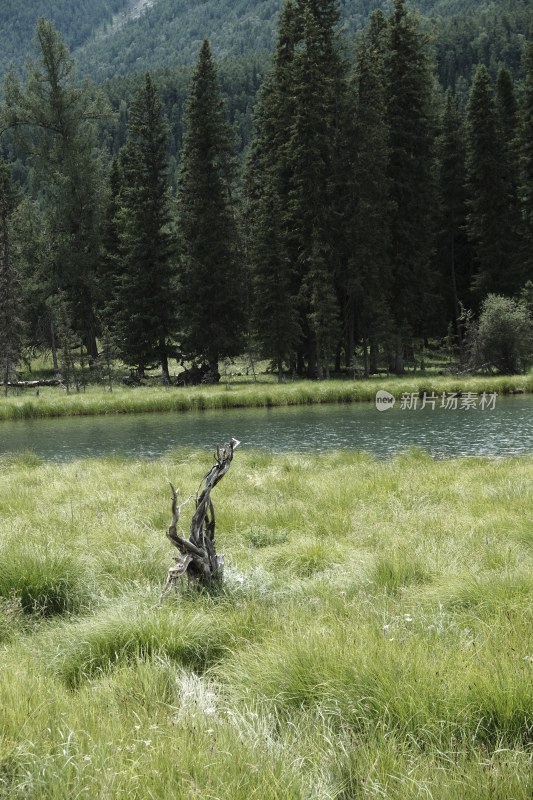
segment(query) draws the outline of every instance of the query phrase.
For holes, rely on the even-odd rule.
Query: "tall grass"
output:
[[[151,462],[108,459],[57,465],[5,458],[0,463],[2,545],[0,576],[0,797],[60,800],[76,798],[200,798],[282,800],[373,798],[455,800],[530,800],[533,789],[533,546],[533,456],[488,462],[482,459],[437,461],[417,452],[383,463],[353,452],[276,456],[238,451],[229,476],[215,489],[219,548],[226,556],[227,576],[221,593],[196,595],[185,586],[159,603],[160,591],[175,552],[165,537],[169,514],[168,479],[186,494],[195,490],[206,468],[204,453],[175,453]]]
[[[102,386],[89,386],[85,392],[68,394],[61,388],[44,387],[39,390],[39,396],[24,394],[29,390],[21,390],[20,395],[0,399],[0,419],[23,419],[52,417],[155,412],[179,412],[254,407],[258,408],[315,404],[369,402],[374,400],[377,389],[386,389],[400,399],[402,393],[445,392],[495,392],[502,394],[533,391],[533,373],[523,376],[497,376],[455,377],[443,376],[377,377],[365,380],[297,381],[283,384],[267,383],[230,383],[222,385],[191,388],[146,386],[133,388],[118,385],[111,394]]]

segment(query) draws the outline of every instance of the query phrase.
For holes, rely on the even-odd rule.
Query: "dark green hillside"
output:
[[[0,73],[4,73],[12,68],[17,69],[21,68],[35,32],[37,19],[42,16],[50,19],[61,33],[65,41],[72,50],[81,46],[94,35],[96,31],[112,21],[113,15],[130,5],[130,0],[71,0],[5,0],[0,0]]]
[[[245,55],[273,52],[278,14],[283,0],[161,0],[86,0],[74,3],[67,0],[31,0],[21,3],[16,0],[0,0],[0,74],[12,67],[20,70],[29,51],[38,16],[50,17],[75,56],[80,74],[89,74],[98,81],[158,67],[190,65],[195,61],[202,40],[207,37],[217,60],[241,58]],[[427,18],[427,31],[434,38],[439,81],[445,85],[469,85],[475,64],[484,63],[495,78],[499,65],[506,64],[516,76],[519,72],[524,40],[533,31],[533,14],[529,0],[493,0],[489,2],[454,0],[413,0],[412,4]],[[378,8],[389,14],[390,0],[341,0],[342,27],[348,38],[366,26],[369,14]]]
[[[192,0],[156,0],[143,14],[95,41],[88,41],[77,54],[80,67],[98,80],[158,66],[169,66],[192,63],[196,58],[202,39],[207,36],[217,59],[240,57],[244,54],[272,51],[281,0],[211,0],[199,3]],[[454,85],[460,79],[470,82],[474,64],[482,62],[495,74],[499,65],[506,64],[514,73],[518,73],[524,39],[533,27],[533,14],[529,0],[498,0],[494,2],[461,2],[457,0],[414,0],[413,4],[428,20],[428,31],[434,31],[439,78],[445,85]],[[390,8],[389,0],[341,0],[342,29],[350,35],[365,27],[370,13],[379,7],[387,14]]]
[[[129,21],[122,27],[95,41],[89,43],[76,55],[81,69],[88,72],[99,81],[117,75],[122,75],[152,67],[191,64],[196,60],[202,40],[207,36],[218,59],[253,52],[270,52],[274,46],[277,14],[280,4],[279,0],[241,0],[234,2],[227,0],[210,0],[198,3],[191,0],[156,0],[142,15]]]

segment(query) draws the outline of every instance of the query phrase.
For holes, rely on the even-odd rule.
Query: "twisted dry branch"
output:
[[[234,452],[241,442],[234,438],[216,450],[215,463],[202,481],[195,495],[188,498],[182,503],[178,504],[178,493],[171,483],[172,495],[172,521],[168,529],[167,536],[179,551],[181,556],[175,557],[175,565],[169,569],[161,599],[173,588],[177,588],[178,580],[186,574],[190,582],[206,585],[214,580],[221,581],[223,574],[224,556],[216,554],[215,537],[215,514],[210,495],[212,490],[229,470]],[[177,525],[180,517],[181,509],[194,497],[196,507],[191,522],[189,539],[185,539],[177,533]]]

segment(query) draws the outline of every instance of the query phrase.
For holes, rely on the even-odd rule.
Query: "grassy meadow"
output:
[[[177,451],[155,462],[114,458],[58,465],[42,463],[31,453],[1,459],[0,468],[0,798],[54,800],[81,798],[177,800],[331,800],[428,798],[440,800],[531,800],[533,789],[533,457],[436,461],[416,451],[384,463],[358,453],[276,456],[239,450],[229,473],[214,491],[219,551],[225,554],[227,580],[219,593],[199,596],[184,589],[158,601],[174,552],[164,533],[170,521],[170,479],[188,497],[211,464],[205,453]],[[188,505],[181,516],[184,532],[192,510]]]
[[[272,375],[261,375],[256,383],[240,376],[232,376],[217,385],[188,388],[172,386],[163,388],[152,377],[150,385],[132,388],[116,382],[111,393],[103,384],[89,384],[84,391],[67,393],[62,387],[41,387],[37,393],[35,389],[22,389],[0,398],[0,420],[86,415],[155,412],[177,412],[252,407],[267,407],[331,403],[372,402],[378,389],[387,389],[399,399],[404,392],[432,393],[469,392],[497,392],[501,394],[516,392],[533,392],[533,371],[527,375],[515,376],[472,376],[412,375],[401,378],[390,376],[378,376],[368,379],[339,379],[324,381],[299,380],[278,384]]]

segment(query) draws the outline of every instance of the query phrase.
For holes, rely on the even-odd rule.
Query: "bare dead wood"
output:
[[[50,387],[63,386],[63,381],[60,379],[39,379],[41,380],[21,381],[9,381],[7,386],[14,388],[34,388],[50,386]]]
[[[186,574],[190,583],[208,585],[214,581],[222,581],[223,575],[224,557],[216,552],[215,535],[215,515],[211,495],[212,490],[229,470],[235,450],[241,442],[233,438],[217,450],[215,456],[215,464],[204,477],[196,493],[179,505],[178,492],[171,483],[172,497],[172,520],[167,532],[167,536],[181,554],[175,558],[175,565],[168,570],[166,582],[160,600],[173,588],[177,588],[179,579]],[[176,532],[181,510],[192,498],[195,502],[195,510],[191,522],[189,540],[181,536]]]

